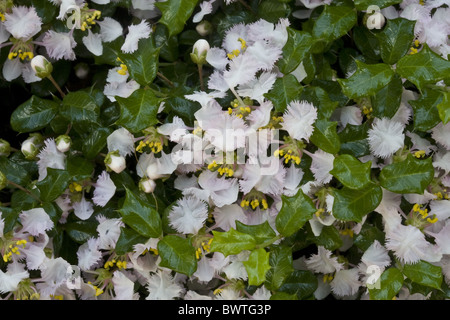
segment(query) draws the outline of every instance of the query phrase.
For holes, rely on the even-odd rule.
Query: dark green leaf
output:
[[[315,121],[314,125],[314,129],[313,133],[310,138],[311,142],[324,151],[332,154],[337,153],[340,149],[340,143],[339,138],[336,131],[337,122],[332,122],[325,120],[319,120],[321,119]]]
[[[40,199],[45,202],[53,201],[61,195],[68,186],[70,182],[71,177],[68,171],[59,169],[47,168],[47,176],[42,180],[36,183],[36,187],[40,190]]]
[[[399,193],[414,193],[423,194],[424,190],[430,183],[434,176],[434,168],[432,164],[432,158],[423,159],[418,159],[408,153],[406,160],[388,165],[381,170],[379,178],[381,186],[392,192]]]
[[[256,225],[248,225],[244,224],[237,220],[236,221],[236,229],[238,232],[245,233],[250,235],[256,240],[256,244],[261,244],[267,241],[272,239],[276,236],[275,232],[267,221],[263,223]]]
[[[372,182],[370,182],[366,187],[361,190],[356,190],[344,187],[343,189],[337,190],[334,193],[333,214],[338,220],[361,222],[363,217],[377,208],[382,198],[382,190],[379,186]]]
[[[312,215],[317,211],[310,197],[304,194],[300,188],[298,192],[294,197],[288,197],[284,195],[281,196],[282,200],[282,205],[281,209],[276,218],[276,228],[282,235],[286,237],[290,236],[303,227],[306,222],[312,218]]]
[[[94,167],[91,161],[88,160],[83,157],[79,156],[71,156],[67,158],[67,170],[72,179],[72,180],[77,181],[83,180],[89,178],[90,178],[94,171]]]
[[[158,121],[156,117],[161,101],[151,90],[139,89],[134,91],[132,95],[127,98],[115,97],[120,106],[121,112],[119,120],[115,123],[124,127],[133,133],[138,133],[142,130],[157,123]]]
[[[275,291],[279,289],[286,279],[294,270],[293,266],[292,249],[286,246],[280,245],[282,246],[276,246],[271,250],[269,258],[269,263],[271,267],[267,272],[266,275],[265,287],[270,290]]]
[[[159,241],[157,246],[158,252],[161,258],[160,266],[163,267],[169,268],[177,272],[190,276],[197,270],[197,260],[195,254],[195,248],[191,245],[190,240],[178,236],[172,235],[168,235]]]
[[[315,22],[312,32],[313,37],[318,38],[324,39],[327,41],[332,41],[337,39],[344,35],[354,26],[357,21],[357,15],[356,10],[350,7],[342,6],[329,6],[327,4],[319,17]]]
[[[334,176],[345,186],[351,189],[360,189],[364,187],[371,182],[370,176],[371,172],[371,161],[364,163],[353,157],[354,156],[344,154],[339,156],[335,158],[334,162],[334,166],[330,173]]]
[[[403,85],[401,79],[396,73],[388,84],[373,95],[371,100],[373,109],[373,113],[372,114],[374,117],[381,118],[385,117],[392,118],[395,114],[400,106],[401,101],[403,92]]]
[[[281,3],[277,0],[263,0],[258,6],[258,13],[261,18],[272,23],[277,23],[280,18],[287,18],[291,11],[290,6],[285,3]]]
[[[126,197],[121,209],[118,210],[122,216],[122,219],[125,224],[129,226],[141,235],[150,238],[156,238],[160,236],[162,232],[162,226],[161,219],[157,211],[147,203],[142,200],[126,187]]]
[[[120,255],[124,255],[134,250],[133,247],[136,244],[141,243],[145,243],[148,239],[148,238],[141,235],[132,229],[131,228],[123,227],[125,228],[121,228],[121,232],[116,244],[115,249],[116,254]]]
[[[296,77],[290,74],[284,76],[277,79],[274,84],[272,88],[268,93],[264,94],[265,97],[273,103],[275,111],[280,112],[284,112],[287,106],[292,100],[296,100],[301,92],[302,88]]]
[[[66,119],[74,123],[80,122],[97,123],[100,112],[100,109],[94,96],[84,91],[76,91],[74,92],[70,92],[65,96],[60,110],[60,114]]]
[[[416,54],[403,56],[398,62],[396,68],[396,72],[401,76],[416,85],[419,90],[422,90],[426,84],[435,83],[448,77],[450,73],[450,61],[444,59],[429,48],[427,44],[424,44],[422,50]]]
[[[58,110],[59,104],[51,100],[42,99],[38,97],[33,95],[30,99],[25,102],[17,107],[14,111],[11,116],[11,125],[13,130],[19,132],[30,132],[39,130],[47,126],[56,115]]]
[[[382,31],[376,34],[380,42],[381,52],[381,56],[384,62],[393,65],[401,58],[407,54],[411,46],[414,39],[414,31],[415,21],[409,20],[402,18],[395,19],[388,19],[385,26]]]
[[[433,265],[425,261],[422,260],[418,262],[413,264],[405,264],[403,267],[403,274],[414,282],[422,285],[440,290],[442,283],[443,278],[442,267]]]
[[[450,93],[448,92],[444,92],[443,95],[442,102],[441,102],[437,105],[438,113],[439,111],[439,116],[441,120],[444,124],[447,124],[450,120]]]
[[[0,157],[0,172],[1,172],[5,175],[8,180],[20,185],[24,186],[28,184],[30,181],[30,176],[26,170],[19,164],[15,162],[9,158],[5,157]]]
[[[169,37],[180,33],[184,28],[185,24],[190,17],[198,1],[199,0],[169,0],[164,2],[158,2],[154,5],[162,12],[162,15],[158,22],[164,24],[168,28],[169,32]]]
[[[94,221],[89,221],[78,221],[67,223],[65,226],[65,230],[69,236],[72,240],[79,244],[83,244],[84,243],[91,238],[94,238],[98,236],[97,228],[98,224]]]
[[[380,283],[379,288],[375,288],[369,289],[369,295],[371,300],[391,300],[398,294],[401,289],[403,285],[403,276],[401,272],[396,268],[389,268],[382,273],[380,277]]]
[[[285,74],[288,74],[295,70],[298,66],[304,59],[309,51],[312,43],[312,37],[308,32],[295,30],[295,29],[289,27],[287,28],[288,34],[288,39],[283,49],[283,54],[282,58],[278,61],[278,65],[281,72]]]
[[[424,88],[422,94],[418,100],[412,100],[408,101],[414,111],[414,128],[417,130],[426,132],[436,126],[440,122],[439,111],[437,107],[443,100],[443,96],[439,91],[431,89]]]
[[[308,271],[300,270],[296,270],[290,274],[285,280],[283,284],[279,289],[279,291],[288,293],[289,294],[296,294],[299,300],[307,298],[313,294],[317,288],[318,285],[316,276],[312,272]]]
[[[403,2],[400,0],[356,0],[354,1],[355,7],[359,10],[366,10],[372,5],[376,6],[380,9],[382,9],[389,6]]]

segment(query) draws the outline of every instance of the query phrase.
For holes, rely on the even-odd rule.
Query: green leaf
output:
[[[126,187],[126,197],[121,209],[118,210],[122,216],[123,222],[141,235],[150,238],[156,238],[160,236],[162,232],[162,226],[161,219],[158,212],[151,206],[142,200]]]
[[[348,188],[353,189],[360,189],[364,187],[371,182],[370,176],[371,172],[371,161],[363,163],[354,157],[348,154],[344,154],[339,156],[334,159],[333,169],[329,172],[338,179],[342,184]]]
[[[444,59],[429,48],[427,44],[424,44],[422,50],[416,54],[403,56],[398,62],[396,68],[396,72],[401,76],[416,85],[419,90],[422,90],[426,84],[435,83],[448,77],[450,73],[450,61]]]
[[[351,189],[346,187],[339,190],[335,190],[334,193],[333,214],[338,220],[361,222],[363,217],[377,208],[382,198],[382,190],[379,186],[372,182],[370,182],[366,187],[360,190]]]
[[[56,115],[58,110],[59,104],[51,100],[42,99],[33,95],[30,99],[17,107],[12,113],[10,121],[12,129],[18,132],[30,132],[39,130],[47,126]]]
[[[24,186],[28,184],[31,180],[30,176],[26,170],[19,164],[15,162],[9,158],[2,156],[0,159],[0,171],[5,175],[8,180],[20,185]]]
[[[319,39],[323,39],[327,41],[332,41],[337,39],[344,35],[356,24],[357,20],[357,15],[356,10],[350,7],[342,6],[331,6],[325,5],[325,7],[318,19],[315,22],[312,32],[313,37]]]
[[[432,158],[422,159],[417,159],[409,153],[407,157],[404,161],[391,164],[384,167],[381,171],[379,177],[380,183],[382,187],[392,192],[405,194],[406,193],[414,193],[423,194],[424,190],[430,183],[434,176],[434,168],[432,164]]]
[[[373,113],[372,114],[374,117],[381,118],[385,117],[392,118],[395,114],[400,106],[401,101],[403,92],[403,86],[401,78],[396,74],[395,74],[390,82],[384,87],[377,92],[371,97],[371,101],[373,109]]]
[[[123,53],[119,53],[119,57],[124,63],[126,65],[132,79],[136,80],[141,86],[149,85],[154,79],[158,71],[159,59],[159,54],[160,48],[156,47],[153,37],[149,39],[144,39],[139,42],[138,50],[130,54]]]
[[[243,264],[247,272],[248,276],[248,284],[257,286],[263,283],[266,279],[266,273],[271,267],[269,264],[269,257],[270,253],[263,248],[259,248],[252,251],[247,261],[244,261]]]
[[[350,154],[357,158],[370,154],[370,149],[369,144],[367,140],[368,123],[365,122],[361,125],[355,125],[347,124],[344,130],[341,131],[338,135],[340,139],[341,143],[340,154]]]
[[[356,72],[352,76],[347,79],[337,79],[341,85],[345,95],[352,99],[372,95],[387,85],[391,80],[394,75],[394,72],[389,65],[381,63],[379,64],[366,64],[357,60],[356,61],[358,67]]]
[[[299,300],[301,300],[310,297],[314,293],[318,286],[317,279],[313,273],[309,271],[299,270],[295,270],[286,278],[283,284],[279,289],[279,291],[288,293],[289,294],[296,294]]]
[[[159,241],[157,246],[158,252],[161,258],[160,266],[169,268],[177,272],[190,276],[197,270],[197,260],[195,254],[195,248],[191,244],[189,239],[188,239],[173,235],[168,235]]]
[[[162,12],[162,16],[157,23],[164,24],[168,28],[169,32],[169,37],[180,33],[184,28],[185,24],[192,14],[194,9],[197,4],[198,0],[167,0],[169,1],[155,3],[155,6]]]
[[[396,19],[388,19],[383,30],[376,34],[380,42],[381,52],[381,56],[384,62],[392,65],[396,63],[397,61],[408,53],[414,40],[414,29],[416,21],[400,18]]]
[[[214,237],[210,248],[212,252],[220,252],[226,256],[231,255],[239,254],[242,250],[253,250],[256,245],[256,240],[250,235],[245,233],[239,232],[232,228],[226,232],[212,231]]]
[[[343,245],[343,241],[339,232],[333,225],[329,226],[323,226],[319,236],[316,236],[310,232],[307,239],[309,239],[318,246],[322,246],[331,251],[339,249]]]
[[[162,100],[155,96],[155,95],[151,90],[139,89],[135,91],[127,98],[115,97],[120,106],[121,112],[120,117],[115,124],[121,125],[133,133],[138,133],[142,130],[150,126],[155,125],[158,121],[156,116],[161,102]]]
[[[141,243],[145,243],[148,239],[148,238],[141,235],[134,230],[130,228],[124,227],[125,228],[121,228],[121,232],[116,244],[115,249],[115,251],[117,255],[124,255],[128,253],[133,251],[133,246],[136,244]]]
[[[383,231],[382,231],[378,228],[373,226],[366,223],[362,226],[360,233],[359,233],[355,236],[354,241],[355,246],[359,248],[360,250],[365,251],[372,245],[375,240],[377,240],[382,244],[383,244],[385,239],[385,235]]]
[[[93,221],[87,220],[85,221],[78,221],[67,223],[65,226],[65,230],[69,236],[72,240],[79,244],[83,244],[84,243],[91,238],[98,236],[97,228],[98,224]]]
[[[369,289],[369,295],[371,300],[391,300],[398,294],[401,289],[403,285],[403,276],[401,272],[396,268],[389,268],[382,273],[380,277],[380,284],[379,288],[373,288]]]
[[[280,71],[286,75],[294,71],[305,58],[309,51],[312,43],[312,36],[308,32],[295,30],[295,29],[288,27],[287,29],[288,35],[288,39],[283,49],[283,55],[277,63],[279,67]]]
[[[87,92],[83,91],[77,91],[73,92],[69,92],[64,98],[60,111],[60,115],[69,121],[74,123],[83,122],[93,123],[97,123],[100,112],[100,109],[95,98]]]
[[[267,221],[263,223],[256,225],[247,225],[237,220],[236,221],[236,229],[238,232],[245,233],[250,235],[256,240],[256,244],[261,244],[276,237],[276,233],[275,232]]]
[[[87,137],[83,139],[82,151],[84,156],[88,159],[91,160],[95,158],[107,144],[107,138],[112,132],[112,130],[108,128],[99,128],[91,133]]]
[[[354,2],[355,6],[359,11],[362,10],[367,10],[371,4],[372,5],[378,6],[379,10],[389,6],[403,2],[400,0],[355,0]]]
[[[314,86],[306,86],[302,91],[298,100],[301,101],[306,101],[311,103],[317,108],[318,118],[320,120],[328,120],[332,115],[337,106],[340,103],[330,98],[329,94],[330,92],[320,87]],[[335,83],[339,88],[340,89],[339,84]]]
[[[338,123],[320,119],[315,121],[314,125],[314,129],[313,133],[310,138],[311,142],[324,151],[333,154],[337,153],[340,149],[340,143],[339,138],[337,134],[336,128]]]
[[[302,89],[302,88],[296,77],[290,74],[284,76],[277,79],[274,84],[272,88],[268,93],[264,94],[264,96],[273,103],[276,112],[284,112],[287,106],[291,101],[296,99],[299,95]]]
[[[280,211],[277,216],[275,221],[277,230],[279,231],[279,233],[286,237],[290,236],[303,227],[306,222],[311,219],[313,215],[316,211],[316,209],[310,197],[304,194],[300,188],[298,192],[294,197],[288,197],[284,195],[281,196],[282,200],[282,206]]]
[[[443,278],[442,269],[440,266],[435,266],[425,261],[422,260],[414,264],[405,264],[403,267],[403,274],[415,283],[440,290],[441,288]]]
[[[258,6],[258,13],[261,18],[269,22],[273,23],[277,23],[280,18],[287,18],[292,10],[289,5],[285,3],[282,3],[278,0],[262,0]]]
[[[426,132],[436,126],[440,121],[439,110],[436,108],[443,102],[443,96],[440,91],[435,90],[427,88],[424,88],[422,94],[418,100],[412,100],[408,101],[413,109],[414,122],[414,126],[415,130]]]
[[[71,176],[68,171],[59,169],[47,168],[47,173],[46,177],[42,180],[36,183],[36,187],[40,190],[40,199],[45,202],[53,201],[61,195],[69,185]]]
[[[381,57],[381,52],[379,40],[373,32],[367,29],[366,25],[362,25],[356,26],[352,29],[353,40],[357,49],[362,53],[362,56],[355,55],[353,58],[364,62],[368,62],[372,61],[373,63],[379,61]]]
[[[284,282],[287,277],[294,271],[293,265],[292,250],[291,248],[283,245],[275,246],[271,249],[269,259],[269,264],[271,268],[267,271],[266,276],[265,287],[271,291],[275,291],[279,289]]]
[[[443,123],[446,124],[450,121],[450,92],[445,92],[444,94],[443,92],[443,97],[442,102],[441,102],[437,105],[438,113],[439,111],[439,116]]]
[[[72,180],[77,181],[83,180],[89,178],[90,178],[94,171],[94,166],[92,162],[83,157],[79,156],[71,156],[67,158],[67,170],[70,175]]]

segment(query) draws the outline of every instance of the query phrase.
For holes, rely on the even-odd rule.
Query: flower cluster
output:
[[[49,0],[44,6],[26,6],[10,0],[0,0],[0,46],[10,48],[3,61],[3,80],[30,90],[31,96],[14,108],[9,120],[13,130],[28,136],[18,142],[0,139],[0,297],[4,299],[115,299],[119,300],[198,299],[446,299],[450,282],[450,55],[448,1],[376,1],[367,9],[358,2],[335,2],[331,0],[262,1],[180,0],[154,1],[132,0],[128,6],[120,1]]]

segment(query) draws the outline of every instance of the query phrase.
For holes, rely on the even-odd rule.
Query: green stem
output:
[[[65,96],[65,95],[61,88],[60,87],[57,83],[52,76],[53,75],[49,75],[47,78],[51,81],[56,88],[60,94],[62,98],[63,100]]]
[[[204,91],[203,73],[202,70],[202,64],[197,64],[198,68],[198,70],[200,82],[201,91]]]
[[[255,246],[255,249],[264,248],[272,244],[276,241],[281,239],[284,237],[280,234],[276,236],[275,237],[264,242]]]
[[[174,83],[167,78],[161,73],[158,70],[157,75],[159,77],[166,82],[169,86],[174,87]]]
[[[32,197],[39,202],[42,203],[41,199],[31,192],[31,191],[12,181],[8,180],[8,184],[9,184],[23,191]]]

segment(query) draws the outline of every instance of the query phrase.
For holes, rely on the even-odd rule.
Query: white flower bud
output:
[[[111,170],[117,173],[119,173],[123,171],[126,167],[126,163],[125,158],[118,153],[118,151],[109,152],[105,159],[105,164],[109,170]]]
[[[153,180],[148,178],[144,178],[140,180],[139,185],[139,189],[142,191],[146,193],[151,193],[155,190],[156,186],[156,182]]]
[[[212,30],[212,26],[210,22],[203,20],[205,21],[200,22],[196,27],[196,31],[202,36],[206,36],[211,33]]]
[[[376,12],[371,15],[367,17],[366,24],[366,25],[369,30],[376,29],[381,29],[384,25],[386,21],[385,17],[380,12]]]
[[[32,68],[38,77],[42,78],[46,78],[47,77],[51,74],[53,70],[53,66],[52,65],[45,57],[41,55],[37,55],[31,60],[30,64]]]
[[[63,152],[63,153],[69,150],[72,142],[70,137],[66,135],[59,135],[55,140],[57,149],[61,152]]]
[[[31,136],[25,140],[22,144],[21,147],[21,151],[27,160],[31,160],[35,158],[39,152],[39,149],[43,143],[43,136],[38,133],[34,133],[29,135]]]
[[[0,156],[9,156],[9,155],[11,151],[10,143],[7,141],[3,139],[0,139]]]
[[[210,49],[210,45],[209,45],[208,41],[207,41],[203,39],[198,39],[200,40],[197,40],[193,47],[193,50],[191,54],[191,58],[194,63],[198,64],[202,64],[206,63],[206,57],[207,53]]]

